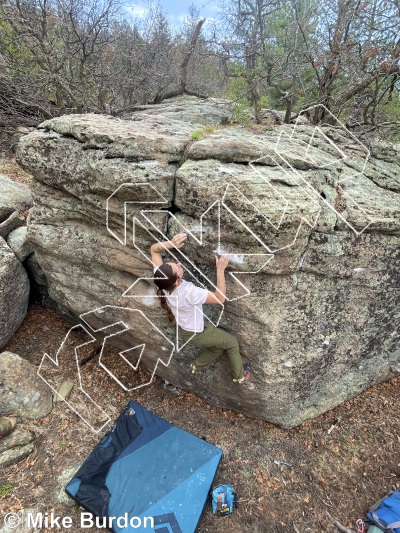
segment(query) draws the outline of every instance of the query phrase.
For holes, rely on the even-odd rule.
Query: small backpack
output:
[[[370,507],[368,514],[370,521],[381,530],[386,533],[400,533],[400,489],[393,491],[377,503]]]
[[[231,485],[218,485],[212,490],[211,495],[212,513],[218,516],[225,516],[229,515],[233,513],[233,509],[237,506],[236,501],[236,493]]]

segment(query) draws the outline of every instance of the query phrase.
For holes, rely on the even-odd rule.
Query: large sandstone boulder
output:
[[[32,364],[18,355],[10,352],[2,352],[0,356],[0,415],[16,414],[24,419],[32,419],[41,418],[49,414],[52,408],[52,397],[50,388],[37,376],[36,369]]]
[[[14,334],[21,324],[26,314],[28,305],[29,295],[29,281],[25,270],[15,254],[0,236],[0,348],[4,346]]]
[[[33,191],[35,206],[29,216],[29,234],[38,261],[48,281],[50,294],[64,314],[81,319],[88,331],[99,336],[103,327],[119,322],[126,329],[106,340],[118,345],[132,364],[139,359],[152,371],[158,363],[156,372],[173,384],[192,391],[221,406],[235,409],[290,428],[399,373],[398,325],[400,225],[399,215],[400,155],[392,145],[375,144],[369,149],[339,128],[327,127],[316,130],[306,124],[270,127],[263,133],[250,131],[243,127],[203,128],[199,119],[176,121],[170,107],[141,110],[129,120],[96,115],[74,115],[51,119],[19,142],[18,162],[34,176]],[[206,315],[237,336],[244,358],[253,365],[252,385],[238,388],[231,381],[227,361],[192,377],[188,366],[197,351],[188,345],[178,352],[171,350],[176,337],[155,297],[148,251],[151,243],[177,231],[191,231],[183,254],[175,254],[191,276],[211,290],[215,281],[215,252],[231,254],[227,280],[227,301],[223,314],[219,308],[207,308]],[[129,389],[137,385],[135,371],[131,370],[132,381],[122,384]],[[193,117],[200,115],[197,102]]]

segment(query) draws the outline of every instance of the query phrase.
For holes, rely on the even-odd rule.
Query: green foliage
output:
[[[217,127],[216,125],[209,124],[205,125],[201,128],[201,129],[193,131],[191,135],[191,139],[194,141],[200,140],[206,133],[210,133],[214,132]]]
[[[251,108],[250,102],[247,96],[248,86],[245,75],[245,66],[240,64],[233,67],[234,77],[230,78],[226,93],[226,97],[234,101],[233,113],[234,115],[234,121],[242,124],[251,122],[250,106]]]
[[[0,498],[6,496],[10,495],[12,493],[14,486],[11,484],[8,483],[1,486],[0,487]]]
[[[5,20],[3,20],[4,16],[0,9],[0,31],[1,39],[0,41],[2,52],[5,55],[9,58],[9,64],[12,66],[10,70],[12,75],[16,76],[25,75],[27,68],[28,70],[37,68],[33,61],[32,55],[21,40],[17,39],[14,31],[10,24]]]
[[[191,140],[196,141],[201,139],[203,135],[203,130],[195,130],[191,135]]]
[[[179,168],[185,163],[186,159],[184,156],[181,156],[178,161],[178,168]]]
[[[400,142],[400,130],[399,126],[400,122],[400,95],[398,92],[392,99],[387,101],[378,107],[378,114],[380,122],[388,123],[382,127],[383,136],[392,142],[396,143]]]
[[[272,1],[245,0],[249,9],[243,10],[240,0],[228,0],[221,14],[221,31],[209,32],[205,26],[192,51],[191,40],[200,15],[193,8],[183,27],[175,32],[160,6],[150,3],[147,15],[133,22],[129,21],[118,0],[88,0],[50,1],[39,4],[33,0],[21,2],[0,2],[0,57],[6,66],[5,73],[21,97],[15,102],[12,96],[8,98],[18,113],[24,114],[20,100],[43,118],[63,113],[86,112],[118,113],[140,104],[159,101],[171,94],[180,94],[183,78],[191,94],[226,97],[234,101],[233,121],[244,124],[261,120],[264,107],[296,113],[312,104],[326,104],[333,114],[350,123],[375,127],[380,134],[398,142],[400,134],[394,125],[399,119],[399,91],[397,73],[392,70],[399,60],[392,52],[398,49],[397,36],[400,31],[400,22],[395,4],[381,0],[339,3],[317,0]],[[195,142],[211,131],[204,127],[193,132],[191,138]],[[361,83],[367,72],[371,75],[371,83]],[[393,21],[393,27],[387,31],[387,20]]]

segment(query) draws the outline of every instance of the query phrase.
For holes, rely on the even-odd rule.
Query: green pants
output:
[[[207,322],[204,331],[199,333],[195,333],[189,343],[195,346],[205,348],[199,355],[195,362],[196,369],[200,370],[219,359],[225,350],[229,358],[229,362],[232,370],[233,376],[236,380],[242,378],[244,374],[243,365],[239,350],[238,342],[234,336],[227,332],[212,325],[211,323]],[[179,334],[186,342],[194,333],[186,331],[179,327]]]

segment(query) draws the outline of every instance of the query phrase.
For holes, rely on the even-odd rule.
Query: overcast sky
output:
[[[183,20],[188,14],[188,8],[192,3],[200,12],[200,16],[207,19],[215,17],[218,8],[216,0],[160,0],[158,2],[166,13],[172,26],[179,26]],[[134,1],[126,0],[126,5],[129,12],[136,16],[142,16],[145,11],[145,3],[140,1]]]

